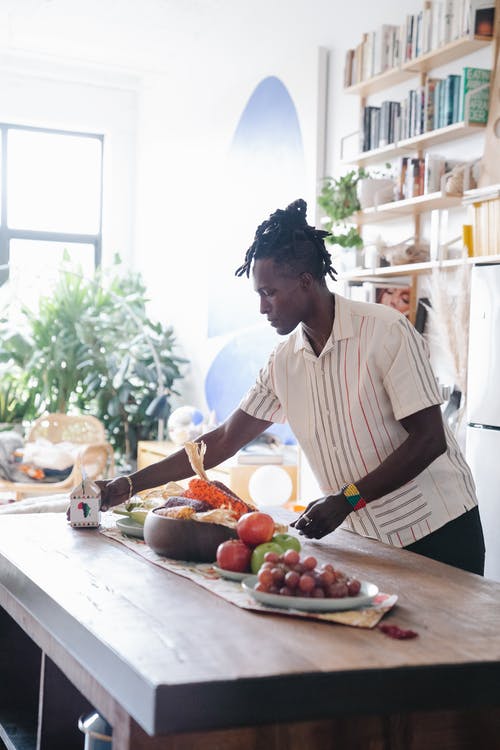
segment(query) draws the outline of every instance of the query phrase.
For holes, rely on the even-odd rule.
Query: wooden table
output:
[[[500,585],[414,555],[338,530],[325,541],[307,544],[321,559],[331,559],[347,571],[378,584],[383,591],[400,595],[398,605],[384,620],[418,631],[417,640],[392,641],[377,630],[368,630],[241,610],[184,578],[161,569],[95,531],[70,529],[62,514],[4,516],[0,523],[0,735],[10,748],[48,750],[83,748],[83,736],[76,727],[77,717],[94,706],[113,726],[113,750],[276,750],[401,749],[496,748],[500,741]]]

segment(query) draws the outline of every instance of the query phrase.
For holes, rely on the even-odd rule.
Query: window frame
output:
[[[9,279],[10,253],[10,240],[18,239],[38,241],[49,241],[72,244],[89,244],[94,246],[94,264],[96,269],[100,266],[102,258],[102,225],[103,203],[103,166],[104,134],[93,133],[0,122],[1,158],[0,176],[1,184],[0,217],[0,286]],[[97,139],[100,143],[99,216],[98,232],[94,234],[86,234],[50,231],[43,231],[23,229],[9,229],[8,224],[8,202],[7,185],[8,163],[8,130],[18,130],[47,133],[59,135]]]

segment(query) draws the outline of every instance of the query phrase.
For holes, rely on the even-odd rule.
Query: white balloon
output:
[[[257,506],[276,506],[281,505],[288,501],[292,493],[293,485],[290,475],[281,467],[274,465],[267,465],[260,467],[253,472],[250,478],[248,487],[251,498],[255,502]]]

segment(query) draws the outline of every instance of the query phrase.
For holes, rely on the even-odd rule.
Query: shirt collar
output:
[[[351,303],[347,298],[341,296],[335,293],[335,314],[332,332],[322,351],[320,356],[329,351],[337,341],[350,338],[354,335],[354,328],[352,320]],[[308,339],[305,333],[302,324],[297,329],[295,335],[296,337],[294,351],[297,352],[303,349],[315,355]]]

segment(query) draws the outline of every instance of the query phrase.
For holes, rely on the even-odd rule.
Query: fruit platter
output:
[[[259,511],[252,511],[240,517],[236,527],[238,538],[225,541],[217,548],[217,562],[216,569],[223,578],[241,582],[245,590],[258,602],[273,607],[311,611],[331,611],[356,609],[370,604],[378,593],[378,587],[374,584],[349,576],[329,563],[319,564],[315,556],[308,554],[301,556],[301,543],[295,535],[274,532],[274,521],[270,515]]]
[[[173,482],[143,499],[133,499],[122,508],[114,510],[125,516],[116,523],[122,534],[142,538],[152,552],[170,561],[184,561],[187,566],[199,563],[211,563],[212,572],[221,579],[234,582],[256,602],[274,608],[301,610],[305,612],[331,612],[357,609],[370,604],[378,594],[378,586],[345,573],[330,562],[320,563],[316,557],[303,551],[298,536],[288,531],[288,526],[276,522],[271,515],[244,501],[221,483],[210,481],[203,466],[205,444],[201,441],[184,445],[196,477],[184,487]]]

